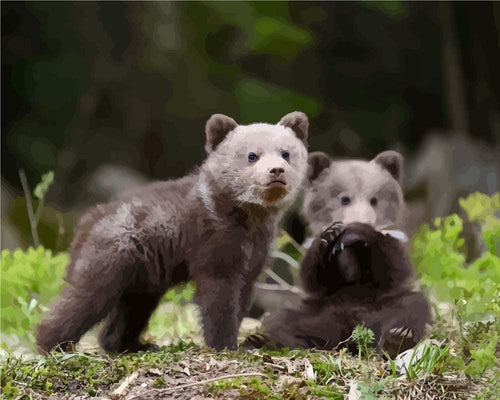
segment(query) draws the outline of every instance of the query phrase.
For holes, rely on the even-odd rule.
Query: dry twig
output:
[[[111,399],[116,400],[122,398],[124,393],[130,385],[130,384],[136,380],[139,374],[138,371],[136,371],[130,375],[125,379],[123,381],[119,386],[111,395]]]
[[[160,389],[152,389],[129,398],[126,400],[132,400],[146,395],[152,393],[156,392],[158,394],[183,389],[208,383],[224,379],[229,379],[241,377],[252,376],[259,376],[267,378],[267,375],[262,373],[256,372],[254,373],[231,374],[204,380],[176,386],[168,388]]]
[[[40,204],[37,210],[36,217],[34,213],[32,200],[31,193],[29,188],[24,170],[19,170],[19,174],[26,200],[28,215],[30,222],[31,231],[33,238],[35,248],[38,247],[40,243],[38,234],[37,229],[38,222],[41,213],[41,209]]]

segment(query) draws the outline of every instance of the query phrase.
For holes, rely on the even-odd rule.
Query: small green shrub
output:
[[[411,255],[416,269],[424,286],[433,292],[438,300],[445,301],[458,306],[463,321],[475,321],[497,317],[500,310],[498,302],[500,295],[500,259],[497,254],[497,248],[500,241],[500,220],[496,215],[500,210],[500,195],[496,195],[491,198],[482,194],[474,194],[459,202],[471,220],[480,224],[482,237],[487,246],[482,256],[469,263],[466,262],[463,233],[463,220],[456,214],[443,218],[436,218],[433,229],[426,225],[413,237]]]
[[[375,339],[374,331],[361,325],[357,325],[353,331],[351,337],[354,342],[357,343],[359,360],[361,360],[363,353],[366,359],[369,357],[369,345],[373,343]]]
[[[1,262],[2,281],[1,286],[1,334],[13,334],[34,344],[33,329],[52,298],[58,294],[63,283],[62,276],[69,259],[66,253],[55,254],[41,246],[36,249],[30,248],[25,252],[19,249],[12,252],[8,250],[2,251]]]
[[[482,240],[488,252],[496,256],[500,255],[500,239],[500,193],[497,193],[491,197],[479,192],[475,193],[470,195],[466,198],[459,199],[459,204],[466,213],[469,221],[481,224]]]
[[[498,253],[500,238],[500,193],[490,197],[479,192],[459,201],[470,222],[478,224],[480,231],[480,238],[484,245],[484,253],[478,258],[467,263],[465,248],[465,239],[463,235],[464,222],[460,216],[454,214],[445,218],[436,218],[432,228],[425,224],[412,240],[410,255],[423,285],[437,301],[454,305],[455,316],[460,326],[465,356],[469,354],[465,371],[470,375],[480,375],[494,363],[494,354],[500,331],[500,260]]]

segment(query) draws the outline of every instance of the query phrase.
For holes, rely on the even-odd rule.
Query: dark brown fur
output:
[[[198,301],[201,306],[207,344],[219,349],[227,345],[235,347],[238,327],[247,305],[251,287],[265,260],[269,240],[274,234],[272,225],[253,223],[248,212],[225,203],[222,195],[218,204],[221,209],[226,209],[225,218],[216,222],[208,216],[203,204],[193,198],[186,201],[190,190],[196,183],[196,176],[191,176],[177,181],[158,184],[143,191],[141,199],[145,205],[134,212],[134,229],[149,229],[144,224],[144,217],[153,204],[160,205],[164,202],[171,202],[184,211],[179,216],[183,221],[166,221],[166,224],[190,226],[190,229],[179,229],[172,237],[166,237],[152,229],[147,236],[149,240],[139,243],[132,240],[128,249],[120,252],[113,243],[107,242],[89,233],[90,227],[107,215],[108,211],[120,207],[123,203],[117,202],[99,206],[88,212],[77,229],[70,253],[72,259],[86,263],[81,271],[75,270],[75,263],[70,264],[66,280],[69,284],[52,310],[50,317],[39,326],[37,335],[39,347],[46,351],[61,343],[78,341],[83,333],[104,318],[99,339],[101,346],[108,351],[136,351],[145,347],[138,342],[138,337],[146,325],[160,298],[168,287],[192,279],[196,282]],[[255,252],[247,263],[241,244],[248,240],[252,241],[254,247],[263,250]],[[235,266],[244,264],[252,267],[247,272]],[[176,214],[172,214],[172,220],[176,220]]]
[[[262,268],[277,230],[277,224],[286,205],[243,203],[236,198],[232,185],[236,180],[232,174],[228,179],[222,174],[214,174],[209,165],[220,165],[217,152],[228,132],[235,128],[234,120],[221,115],[214,115],[207,124],[207,150],[213,154],[198,171],[179,180],[154,184],[131,193],[114,202],[97,206],[86,213],[76,228],[70,252],[71,260],[66,277],[67,285],[47,316],[38,327],[36,336],[40,351],[47,352],[59,345],[64,348],[67,343],[76,343],[85,332],[102,320],[98,343],[106,350],[114,352],[145,350],[150,345],[139,343],[139,337],[161,297],[169,287],[192,279],[197,285],[196,300],[201,308],[206,344],[216,349],[236,348],[239,325],[248,306],[252,285]],[[294,157],[279,176],[287,178],[287,187],[296,190],[305,175],[306,167],[305,138],[300,130],[300,141],[286,130],[288,125],[281,123],[284,127],[275,128],[277,145],[288,146]],[[262,169],[260,177],[264,180],[273,180],[275,168],[269,164],[269,170]],[[257,128],[248,127],[247,132],[273,130],[273,126],[260,124]],[[296,119],[307,119],[303,113],[293,113]],[[241,144],[238,148],[244,146],[245,134],[239,132]],[[226,144],[225,153],[232,154],[230,146]],[[274,156],[281,164],[286,163],[278,156]]]
[[[390,329],[406,327],[412,330],[414,344],[423,337],[426,323],[430,322],[430,312],[428,302],[422,294],[411,290],[409,286],[413,274],[411,264],[406,251],[399,241],[376,231],[370,225],[355,223],[338,229],[328,230],[322,235],[316,238],[302,262],[301,275],[305,290],[309,296],[298,310],[285,309],[271,316],[267,322],[263,339],[285,347],[317,347],[329,350],[349,338],[355,326],[361,324],[373,330],[376,338],[377,350],[381,351],[390,335]],[[335,246],[337,252],[332,258],[331,253]],[[341,250],[340,243],[344,243],[344,250]]]

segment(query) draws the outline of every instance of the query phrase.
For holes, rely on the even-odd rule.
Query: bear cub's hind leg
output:
[[[158,346],[148,343],[140,343],[139,338],[140,334],[145,328],[151,315],[157,306],[161,295],[126,293],[121,297],[119,302],[111,311],[102,323],[99,335],[99,343],[102,348],[108,352],[133,352],[159,349]]]

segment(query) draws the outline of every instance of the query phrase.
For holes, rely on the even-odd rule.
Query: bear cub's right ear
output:
[[[286,127],[291,129],[300,140],[307,146],[309,123],[308,118],[305,113],[299,111],[295,111],[286,115],[282,118],[278,124]]]
[[[215,114],[210,117],[205,126],[206,138],[205,150],[209,153],[215,150],[229,132],[235,129],[238,125],[235,120],[225,115],[221,114]]]
[[[332,161],[330,157],[324,152],[317,151],[316,152],[309,153],[308,158],[309,169],[308,172],[308,177],[310,182],[314,181],[320,174],[323,170],[329,167]]]

